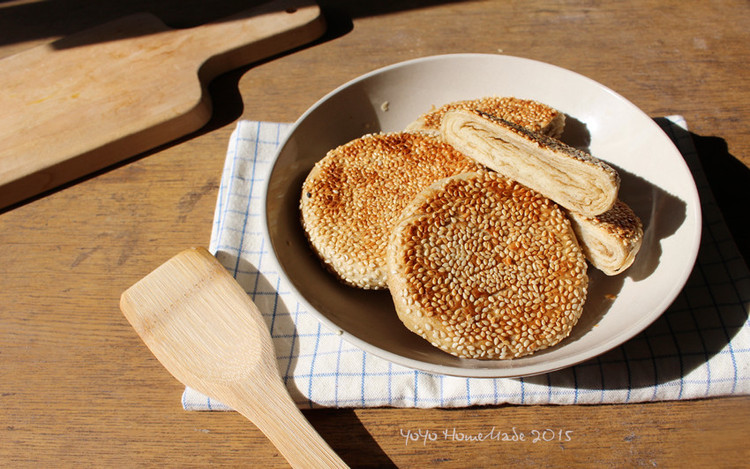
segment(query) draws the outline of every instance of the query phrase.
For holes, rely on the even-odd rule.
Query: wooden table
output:
[[[746,200],[750,155],[749,110],[750,4],[744,0],[718,1],[548,2],[538,1],[501,1],[347,2],[321,1],[330,27],[325,38],[310,46],[219,77],[210,88],[216,105],[213,121],[195,134],[0,213],[0,464],[7,466],[205,466],[284,467],[284,461],[255,427],[235,413],[194,413],[181,410],[182,387],[155,360],[118,310],[118,297],[125,288],[184,247],[208,244],[216,194],[229,135],[238,119],[292,121],[327,91],[369,70],[399,61],[439,53],[463,52],[502,53],[549,62],[582,73],[620,92],[651,116],[682,114],[695,135],[711,182],[747,259],[747,230],[727,197],[737,193]],[[452,410],[374,409],[304,411],[306,416],[348,463],[355,467],[627,466],[736,467],[747,464],[750,396],[682,402],[589,406],[506,406]],[[0,57],[134,11],[151,10],[173,26],[190,26],[240,10],[247,1],[156,1],[103,2],[65,0],[53,2],[13,0],[0,3]],[[571,441],[541,444],[522,442],[466,443],[451,441],[407,445],[401,433],[412,430],[479,432],[492,428],[551,429],[571,432]]]

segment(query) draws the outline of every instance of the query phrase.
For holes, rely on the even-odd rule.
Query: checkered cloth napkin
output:
[[[697,263],[685,287],[671,307],[644,332],[610,352],[570,368],[531,378],[471,379],[434,375],[395,365],[356,348],[325,327],[300,303],[283,279],[263,233],[261,219],[262,191],[277,147],[292,125],[281,123],[240,121],[231,137],[220,187],[209,249],[246,289],[265,317],[274,340],[279,368],[295,402],[301,407],[452,407],[499,404],[589,404],[639,402],[750,394],[750,274],[712,197],[683,118],[676,117],[656,119],[682,152],[698,185],[703,209],[703,237]],[[222,404],[186,387],[182,401],[186,410],[231,410]],[[260,272],[266,281],[259,282]]]

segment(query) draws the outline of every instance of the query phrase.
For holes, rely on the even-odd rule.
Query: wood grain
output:
[[[374,68],[418,56],[452,52],[499,52],[550,62],[594,78],[626,96],[650,115],[683,114],[702,149],[701,156],[712,186],[739,197],[746,193],[745,175],[750,162],[750,139],[746,127],[750,104],[750,85],[744,79],[750,59],[750,5],[742,0],[717,2],[640,0],[631,2],[530,1],[494,2],[321,2],[330,29],[324,39],[309,47],[219,76],[210,87],[215,111],[207,126],[185,138],[0,214],[0,414],[2,437],[0,461],[11,467],[146,466],[186,467],[215,466],[287,467],[283,459],[262,434],[236,413],[189,413],[180,408],[181,386],[153,357],[119,311],[118,297],[126,288],[182,248],[207,244],[228,137],[237,118],[292,122],[312,103],[340,84]],[[743,467],[750,456],[744,437],[750,429],[750,396],[680,402],[591,406],[504,406],[446,410],[386,409],[339,409],[303,411],[316,429],[351,467],[495,467],[499,466],[590,467],[654,466],[663,467]],[[0,56],[148,7],[171,25],[202,24],[206,19],[239,11],[244,2],[153,1],[109,2],[62,0],[54,2],[13,1],[0,3]],[[492,429],[526,431],[549,429],[572,432],[570,441],[469,443],[445,440],[425,445],[405,445],[402,430],[487,432]]]
[[[188,29],[170,29],[152,14],[134,14],[0,60],[0,108],[4,110],[0,118],[0,208],[200,129],[210,118],[212,110],[209,95],[204,92],[205,85],[218,74],[296,47],[319,37],[325,28],[317,5],[291,0],[284,0],[219,21]]]
[[[269,439],[291,465],[297,468],[341,468],[346,466],[303,416],[289,394],[280,376],[270,333],[260,311],[243,289],[218,260],[203,247],[186,249],[175,255],[128,289],[121,296],[120,307],[124,315],[160,363],[183,384],[227,405],[253,422]]]

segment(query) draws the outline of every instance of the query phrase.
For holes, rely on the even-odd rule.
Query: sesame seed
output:
[[[417,128],[425,130],[440,131],[442,119],[446,112],[458,109],[475,109],[504,119],[535,131],[544,133],[554,137],[560,137],[564,124],[564,114],[544,104],[532,100],[528,100],[511,97],[497,97],[493,96],[478,99],[458,101],[446,104],[420,116]]]
[[[435,341],[447,344],[451,354],[468,358],[516,358],[555,344],[568,335],[581,313],[587,282],[585,259],[576,241],[569,222],[558,206],[538,193],[488,170],[449,177],[437,182],[408,205],[394,229],[388,261],[394,274],[388,279],[406,287],[391,290],[398,313],[402,295],[413,298],[422,310],[439,319],[440,334],[435,334]]]
[[[304,183],[300,203],[303,225],[314,250],[343,281],[357,287],[381,289],[386,287],[385,252],[391,230],[408,201],[434,181],[466,171],[476,171],[480,166],[436,137],[421,133],[395,132],[382,134],[368,134],[332,150],[314,166]]]

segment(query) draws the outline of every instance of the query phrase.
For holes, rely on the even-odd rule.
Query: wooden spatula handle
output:
[[[237,403],[233,406],[235,410],[250,420],[258,427],[283,455],[292,467],[307,468],[344,468],[348,467],[311,425],[294,403],[278,377],[278,387],[272,386],[265,388],[262,397],[254,390],[240,387],[234,390],[237,394]]]

